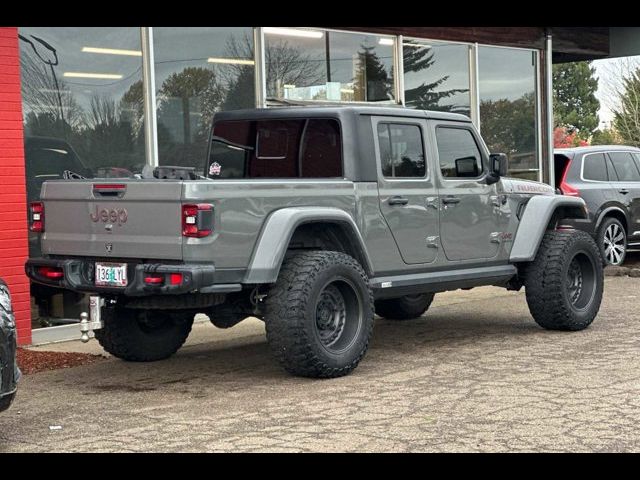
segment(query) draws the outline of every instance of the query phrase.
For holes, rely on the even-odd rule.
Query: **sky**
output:
[[[623,73],[627,71],[631,68],[640,66],[640,56],[627,57],[612,59],[597,60],[592,63],[596,70],[596,75],[599,79],[598,89],[596,93],[596,97],[600,102],[600,109],[598,113],[600,120],[600,128],[605,128],[609,127],[613,118],[612,108],[615,101],[612,89]]]

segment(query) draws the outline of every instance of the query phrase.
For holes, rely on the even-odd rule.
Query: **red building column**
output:
[[[20,78],[18,31],[16,27],[0,27],[0,275],[8,284],[12,298],[18,333],[18,343],[23,344],[31,344],[31,327],[29,281],[24,272],[24,264],[28,256],[28,234],[22,112]]]

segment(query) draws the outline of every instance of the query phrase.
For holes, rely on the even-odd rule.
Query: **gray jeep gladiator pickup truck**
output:
[[[348,106],[291,106],[217,113],[214,118],[207,158],[195,168],[159,167],[142,179],[77,179],[45,181],[39,202],[31,204],[31,229],[41,232],[42,257],[29,259],[25,269],[32,281],[90,294],[90,314],[82,314],[81,329],[86,341],[91,330],[107,352],[128,361],[152,361],[167,358],[180,348],[188,336],[196,313],[205,313],[217,327],[227,328],[252,315],[264,320],[270,350],[289,373],[312,377],[335,377],[352,372],[366,353],[374,322],[374,312],[385,318],[401,320],[422,316],[438,292],[491,284],[515,290],[525,287],[527,304],[535,321],[545,329],[580,330],[591,324],[599,309],[603,291],[603,267],[598,247],[587,233],[559,228],[561,220],[587,218],[583,200],[556,194],[549,185],[505,177],[508,163],[505,154],[491,154],[469,119],[461,115],[392,107]]]

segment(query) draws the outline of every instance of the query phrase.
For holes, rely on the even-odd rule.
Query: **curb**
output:
[[[604,269],[604,276],[615,277],[627,276],[630,277],[640,277],[640,267],[611,266],[609,266]]]

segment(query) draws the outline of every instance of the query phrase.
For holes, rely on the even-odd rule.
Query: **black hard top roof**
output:
[[[291,105],[266,108],[258,108],[218,112],[214,116],[215,121],[226,120],[234,120],[296,117],[305,116],[327,116],[340,117],[351,114],[362,115],[397,116],[401,117],[424,118],[463,122],[471,122],[470,118],[461,114],[407,108],[399,105],[325,105]]]

